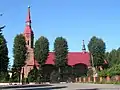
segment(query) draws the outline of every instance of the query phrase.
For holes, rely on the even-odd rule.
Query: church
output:
[[[24,76],[24,78],[27,78],[28,74],[30,71],[31,70],[33,69],[33,66],[36,66],[38,69],[39,65],[37,61],[36,59],[35,61],[34,54],[34,47],[33,49],[34,45],[34,33],[31,27],[31,18],[30,11],[30,7],[28,7],[28,11],[27,15],[25,28],[23,34],[25,38],[26,42],[27,52],[27,58],[25,62],[25,64],[22,68],[21,72]],[[73,67],[77,65],[79,65],[82,67],[78,69],[81,71],[85,71],[82,69],[89,68],[91,66],[90,63],[90,55],[88,51],[87,53],[85,46],[84,41],[83,39],[82,48],[81,47],[82,51],[80,52],[69,52],[68,55],[68,65]],[[54,52],[49,52],[48,58],[47,59],[45,65],[54,65]]]

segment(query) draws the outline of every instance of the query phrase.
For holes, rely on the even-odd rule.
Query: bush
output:
[[[37,68],[35,67],[29,72],[28,77],[28,81],[31,82],[37,82],[39,76],[39,72]]]
[[[60,75],[58,71],[53,71],[50,76],[50,82],[52,83],[56,83],[61,82],[58,80],[60,80],[59,76],[60,78]]]
[[[5,82],[9,82],[10,78],[9,79],[9,74],[6,72],[1,72],[0,75],[0,82],[3,82],[1,83]]]

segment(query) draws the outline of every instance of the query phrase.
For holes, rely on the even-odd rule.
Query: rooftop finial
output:
[[[28,7],[29,8],[30,8],[29,4]]]
[[[85,52],[86,52],[85,43],[84,45],[84,41],[83,39],[82,51]]]

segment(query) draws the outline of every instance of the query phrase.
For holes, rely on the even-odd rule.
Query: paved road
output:
[[[120,90],[120,85],[106,84],[89,84],[75,83],[69,83],[65,84],[52,84],[51,86],[47,86],[33,87],[18,88],[17,89],[13,88],[7,89],[1,89],[4,90]]]

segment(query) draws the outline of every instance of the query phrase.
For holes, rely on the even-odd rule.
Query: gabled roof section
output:
[[[82,53],[84,52],[69,52],[68,55],[68,65],[72,66],[80,63],[83,64],[88,65],[86,66],[90,66],[90,56],[88,52]]]
[[[72,66],[80,63],[84,64],[88,66],[90,66],[90,56],[88,52],[82,53],[84,52],[69,52],[68,55],[68,65]],[[50,52],[46,62],[46,64],[54,64],[55,56],[54,57],[54,52]]]

